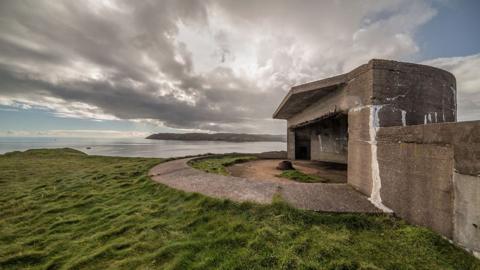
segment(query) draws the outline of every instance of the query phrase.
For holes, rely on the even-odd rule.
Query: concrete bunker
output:
[[[371,202],[381,210],[393,213],[411,223],[428,227],[450,239],[478,256],[480,251],[480,162],[480,121],[456,123],[456,81],[453,75],[441,69],[423,65],[374,59],[348,73],[292,87],[275,112],[273,118],[287,120],[287,153],[290,160],[307,159],[347,165],[347,183],[358,191],[369,197]]]

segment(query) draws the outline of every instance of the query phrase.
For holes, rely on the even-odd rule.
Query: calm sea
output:
[[[93,138],[68,138],[34,137],[0,137],[0,154],[13,151],[22,151],[30,149],[49,148],[62,148],[67,147],[79,150],[90,155],[118,156],[129,157],[174,157],[207,153],[228,153],[232,152],[247,153],[254,153],[270,151],[286,150],[286,143],[282,142],[243,142],[239,143],[229,142],[195,141],[174,141],[150,140],[139,138],[123,138],[119,139]]]

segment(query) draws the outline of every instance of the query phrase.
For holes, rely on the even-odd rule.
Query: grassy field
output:
[[[323,214],[296,210],[279,201],[268,207],[248,203],[238,204],[223,200],[210,199],[200,195],[183,193],[153,182],[147,176],[148,169],[161,160],[157,159],[102,157],[89,156],[74,150],[39,150],[0,155],[0,269],[267,269],[480,269],[480,262],[427,229],[410,226],[399,220],[384,215]]]

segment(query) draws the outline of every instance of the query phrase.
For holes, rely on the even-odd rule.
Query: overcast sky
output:
[[[272,113],[291,86],[343,73],[374,58],[381,58],[430,64],[451,71],[457,77],[459,120],[480,119],[480,15],[480,1],[281,1],[277,0],[267,1],[178,1],[80,1],[2,0],[0,4],[0,135],[24,136],[39,135],[66,136],[88,135],[97,136],[141,136],[153,132],[213,131],[280,134],[285,132],[285,121],[271,119]]]

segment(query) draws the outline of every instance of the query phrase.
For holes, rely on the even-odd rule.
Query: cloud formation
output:
[[[135,137],[144,138],[150,134],[146,132],[127,131],[109,130],[50,130],[46,131],[34,131],[36,132],[28,131],[0,131],[0,136],[5,137],[59,137],[92,138],[131,138]]]
[[[423,62],[425,64],[435,66],[446,70],[455,75],[457,82],[458,121],[480,120],[480,79],[479,75],[480,65],[480,54],[471,55],[471,56],[444,58],[440,58]]]
[[[342,73],[373,58],[407,59],[419,50],[414,40],[415,31],[437,13],[428,2],[412,1],[305,1],[300,5],[294,1],[135,1],[40,1],[1,1],[0,10],[0,104],[21,108],[26,106],[45,107],[55,112],[57,116],[96,119],[122,119],[148,122],[175,128],[211,131],[254,132],[284,133],[284,122],[271,119],[272,112],[292,85]]]

